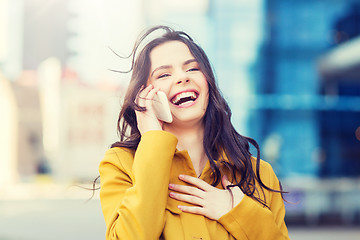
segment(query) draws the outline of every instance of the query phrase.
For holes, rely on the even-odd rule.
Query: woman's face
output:
[[[168,41],[156,47],[151,51],[150,56],[151,64],[148,84],[152,84],[157,87],[167,95],[171,111],[174,119],[173,123],[188,123],[199,122],[204,116],[208,104],[209,92],[207,79],[200,69],[197,61],[191,53],[187,45],[179,41]]]

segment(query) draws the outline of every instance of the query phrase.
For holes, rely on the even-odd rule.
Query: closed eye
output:
[[[201,69],[197,68],[193,67],[195,68],[191,68],[187,70],[188,72],[191,71],[189,72],[194,71],[199,71]]]
[[[158,79],[168,77],[171,75],[166,73],[165,73],[163,74],[162,74],[157,77]]]

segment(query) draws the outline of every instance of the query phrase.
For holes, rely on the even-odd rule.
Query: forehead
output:
[[[194,57],[191,53],[188,47],[185,43],[178,41],[169,41],[155,47],[150,53],[151,69],[155,68],[159,66],[166,65],[181,64],[186,61],[190,59],[193,59]]]

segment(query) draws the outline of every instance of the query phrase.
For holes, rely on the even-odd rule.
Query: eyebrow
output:
[[[153,76],[156,71],[163,69],[167,69],[173,67],[170,65],[164,65],[160,66],[154,69],[155,70],[151,73],[151,77]],[[183,66],[187,65],[193,62],[197,62],[197,60],[195,59],[188,59],[190,60],[186,60],[183,64]]]

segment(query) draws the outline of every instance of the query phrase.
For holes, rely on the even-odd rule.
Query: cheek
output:
[[[204,110],[206,111],[207,108],[209,103],[209,92],[208,92],[205,98],[204,103]]]
[[[168,95],[168,94],[170,91],[171,85],[169,81],[155,81],[152,83],[155,88],[159,88],[160,90],[164,92]]]
[[[202,74],[198,81],[201,86],[201,88],[206,89],[208,89],[209,85],[209,84],[204,74]]]
[[[204,92],[207,92],[207,96],[209,93],[209,85],[208,81],[204,78],[203,83],[202,81],[202,86],[201,87]]]
[[[203,85],[203,89],[206,93],[205,97],[205,101],[204,103],[207,107],[209,100],[209,85],[207,81],[205,80],[204,84]]]

